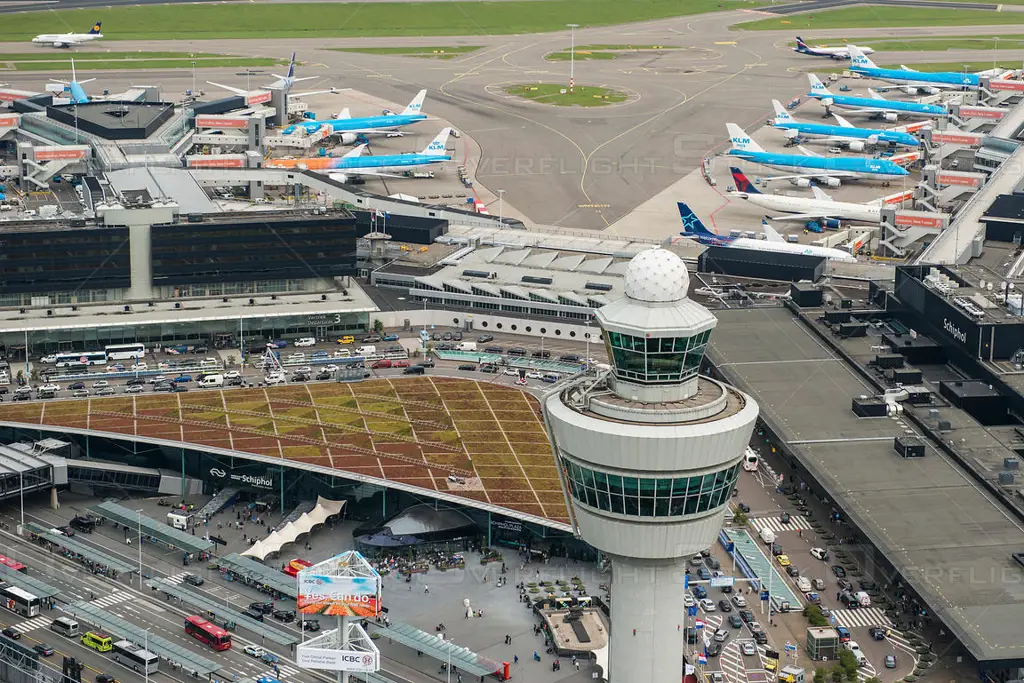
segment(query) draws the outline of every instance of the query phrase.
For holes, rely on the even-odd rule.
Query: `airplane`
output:
[[[684,228],[680,235],[686,238],[695,239],[703,245],[745,249],[768,252],[797,254],[821,257],[828,260],[846,262],[856,262],[856,257],[849,253],[838,249],[786,242],[782,236],[763,221],[762,226],[767,239],[755,239],[720,235],[709,230],[685,203],[679,201],[677,205]]]
[[[31,40],[35,44],[50,45],[57,48],[69,48],[75,45],[103,38],[101,31],[101,22],[97,21],[94,25],[87,33],[41,34]]]
[[[795,52],[811,56],[828,57],[838,60],[847,60],[851,58],[848,48],[844,47],[815,46],[813,47],[809,46],[801,37],[796,36],[797,46],[791,49]],[[873,54],[874,50],[869,47],[860,47],[862,54]]]
[[[831,143],[844,145],[854,152],[862,152],[867,146],[884,145],[896,145],[916,148],[920,146],[920,141],[908,131],[919,130],[927,126],[927,122],[889,129],[872,129],[856,127],[838,114],[832,114],[839,125],[797,122],[778,100],[772,100],[777,115],[774,121],[774,128],[783,130],[788,138],[792,140],[802,137],[824,137]]]
[[[452,158],[446,151],[447,141],[452,128],[444,128],[420,153],[382,155],[378,156],[360,156],[368,144],[362,144],[354,148],[342,157],[318,157],[294,159],[273,159],[264,164],[268,168],[291,168],[324,172],[337,171],[345,171],[345,173],[327,173],[331,178],[345,183],[349,175],[364,175],[384,177],[401,177],[388,174],[391,172],[448,161]]]
[[[878,116],[888,122],[895,122],[900,115],[923,116],[930,117],[950,115],[948,111],[943,105],[888,100],[869,89],[870,98],[834,94],[813,74],[808,74],[810,85],[809,97],[820,100],[825,107],[838,106],[852,113],[866,113]]]
[[[296,82],[317,79],[317,76],[304,77],[298,78],[294,76],[295,71],[296,53],[293,51],[286,75],[270,74],[278,80],[267,86],[259,86],[258,89],[281,89],[289,92]],[[325,90],[314,91],[299,93],[288,93],[288,99],[298,99],[318,94],[333,93],[340,92],[335,87]],[[245,95],[248,91],[238,88],[208,81],[207,83],[229,91],[239,95]]]
[[[929,94],[938,94],[941,89],[958,88],[978,88],[982,77],[994,76],[1002,73],[1003,69],[993,69],[975,73],[957,72],[923,72],[914,70],[904,65],[897,69],[880,68],[855,46],[846,46],[851,55],[850,71],[875,79],[900,84],[903,90],[909,94],[915,94],[919,91]]]
[[[900,192],[865,203],[839,202],[815,185],[811,185],[814,198],[761,193],[739,168],[730,167],[736,190],[728,193],[728,196],[739,198],[764,209],[792,214],[774,218],[773,221],[799,221],[803,222],[816,221],[824,227],[838,229],[842,220],[879,224],[881,217],[881,209],[912,197],[913,191]]]
[[[422,89],[401,113],[366,117],[349,118],[347,108],[338,117],[328,120],[305,120],[287,127],[282,132],[283,136],[301,132],[312,134],[325,125],[330,125],[334,133],[341,133],[343,144],[351,144],[358,135],[370,133],[381,133],[394,130],[401,126],[407,125],[426,120],[427,116],[421,112],[427,91]]]
[[[732,147],[726,154],[774,168],[797,171],[794,175],[774,177],[775,180],[801,181],[797,184],[809,185],[810,179],[815,179],[831,187],[837,187],[843,178],[872,178],[880,180],[889,180],[901,178],[910,174],[907,170],[891,160],[860,157],[850,158],[828,158],[816,155],[801,147],[802,155],[775,153],[768,152],[750,138],[748,134],[735,123],[726,123]]]

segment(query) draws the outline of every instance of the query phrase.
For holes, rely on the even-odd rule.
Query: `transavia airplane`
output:
[[[101,31],[101,22],[97,21],[87,33],[40,34],[31,41],[36,44],[47,45],[58,48],[69,48],[75,45],[103,38]]]
[[[879,67],[855,46],[847,46],[851,56],[850,71],[872,78],[898,84],[909,94],[915,94],[919,91],[929,94],[938,94],[941,89],[979,88],[981,78],[999,75],[1006,71],[1002,69],[993,69],[975,73],[959,72],[926,72],[916,71],[902,65],[900,69],[888,69]]]
[[[334,134],[341,134],[343,143],[350,144],[360,135],[371,133],[382,133],[395,130],[399,127],[426,120],[427,116],[421,112],[427,91],[422,89],[400,114],[394,114],[355,118],[349,117],[347,109],[332,120],[305,120],[287,127],[281,132],[286,136],[300,131],[310,135],[325,125],[330,125]]]
[[[804,137],[826,138],[830,144],[844,145],[854,152],[862,152],[867,146],[884,145],[895,145],[919,148],[920,142],[911,132],[930,126],[928,121],[890,129],[872,129],[855,127],[845,119],[834,113],[834,117],[839,125],[797,122],[777,99],[772,101],[777,115],[774,121],[774,128],[783,130],[788,138],[793,139]]]
[[[796,36],[797,46],[792,48],[794,52],[811,56],[828,57],[838,60],[847,60],[851,58],[849,51],[847,47],[831,47],[822,45],[810,46],[800,37]],[[874,50],[869,47],[858,47],[863,54],[873,54]]]
[[[761,193],[739,168],[730,167],[736,189],[727,196],[739,198],[764,209],[792,214],[771,219],[777,221],[797,221],[802,222],[817,221],[825,228],[839,228],[842,220],[879,224],[881,208],[897,206],[900,202],[910,199],[913,194],[912,190],[897,193],[866,203],[838,202],[817,186],[811,185],[814,197],[802,197]]]
[[[299,93],[289,93],[290,90],[297,82],[316,79],[318,76],[303,77],[299,78],[295,77],[296,52],[293,52],[286,75],[283,76],[275,74],[270,74],[278,80],[267,86],[259,86],[259,89],[280,89],[286,92],[289,99],[298,99],[309,96],[328,93],[336,93],[340,91],[337,88]],[[207,81],[207,83],[239,95],[245,95],[248,91],[243,89]]]
[[[266,168],[293,168],[323,172],[327,172],[332,179],[346,182],[349,175],[364,175],[386,177],[396,177],[388,173],[447,161],[452,158],[446,151],[447,141],[452,128],[445,128],[419,153],[372,156],[360,156],[368,145],[362,144],[354,148],[342,157],[318,157],[295,159],[276,159],[266,162]],[[345,173],[329,173],[333,171],[340,171]]]
[[[899,116],[922,116],[927,117],[948,116],[948,111],[943,105],[888,100],[869,89],[870,98],[840,95],[833,94],[814,74],[808,74],[810,85],[809,97],[819,99],[825,107],[837,106],[852,113],[866,113],[878,116],[889,122],[895,122]]]
[[[708,229],[685,203],[679,201],[677,205],[684,229],[680,236],[698,240],[702,245],[738,248],[768,252],[798,254],[821,257],[830,260],[848,262],[856,262],[856,258],[849,253],[838,249],[786,242],[782,236],[765,222],[761,224],[767,239],[736,238],[717,234]]]
[[[892,160],[858,157],[847,158],[839,157],[828,158],[816,155],[801,147],[802,155],[771,153],[766,151],[750,138],[748,134],[735,123],[726,123],[732,147],[726,154],[781,170],[795,171],[794,175],[784,176],[775,176],[774,180],[804,181],[798,184],[809,185],[811,178],[831,187],[839,186],[841,179],[862,178],[870,178],[880,180],[891,180],[905,177],[910,173]]]

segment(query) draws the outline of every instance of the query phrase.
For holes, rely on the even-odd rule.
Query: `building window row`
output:
[[[711,329],[689,337],[671,337],[653,338],[639,337],[613,332],[607,332],[605,338],[609,353],[614,360],[616,376],[622,379],[648,384],[667,383],[678,383],[696,375],[703,357],[706,344],[710,337]]]
[[[727,503],[735,486],[740,468],[740,464],[712,473],[687,477],[664,478],[632,477],[598,471],[574,463],[562,457],[562,466],[570,493],[577,502],[606,512],[643,517],[673,517],[704,513],[714,510]]]

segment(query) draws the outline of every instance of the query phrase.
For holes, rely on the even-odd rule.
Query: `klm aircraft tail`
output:
[[[756,187],[745,175],[739,168],[734,167],[730,167],[730,171],[734,181],[735,187],[737,192],[741,192],[749,194],[762,194]]]
[[[446,147],[447,141],[452,129],[450,128],[444,128],[423,150],[420,154],[429,155],[442,155],[446,154]]]
[[[855,68],[857,67],[869,69],[879,68],[856,46],[852,45],[848,45],[847,48],[851,58],[851,66]]]
[[[418,92],[416,96],[409,104],[402,113],[402,115],[413,115],[420,114],[425,98],[427,91],[425,89]]]
[[[746,152],[765,152],[763,148],[751,139],[747,133],[735,123],[726,123],[729,134],[730,140],[733,149]]]
[[[91,35],[97,35],[101,33],[101,22],[97,21],[87,34]]]
[[[797,36],[796,38],[797,44],[796,51],[803,53],[807,53],[810,51],[809,47],[801,37]]]
[[[685,202],[678,202],[677,205],[684,230],[680,234],[685,237],[695,237],[699,239],[706,238],[721,240],[722,237],[708,229],[701,221]]]
[[[782,104],[777,100],[771,100],[776,113],[775,122],[777,123],[794,123],[795,119],[791,116]]]
[[[808,76],[810,87],[809,96],[829,96],[832,94],[816,75],[809,73]]]

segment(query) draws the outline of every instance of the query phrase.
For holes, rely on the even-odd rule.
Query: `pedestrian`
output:
[[[429,586],[425,584],[424,587],[424,592],[425,594],[429,593]]]
[[[519,660],[518,655],[514,655],[514,664],[517,664]]]
[[[579,661],[574,659],[574,664],[577,671],[580,671],[580,665]]]

